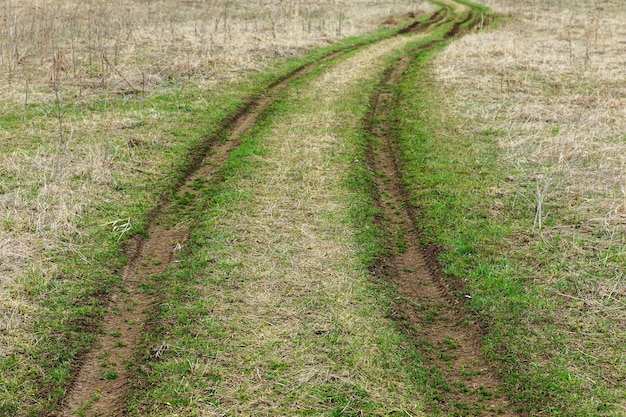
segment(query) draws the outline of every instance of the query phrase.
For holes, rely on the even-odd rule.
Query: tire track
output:
[[[255,124],[259,117],[275,103],[290,83],[305,76],[323,63],[337,59],[348,52],[365,45],[357,45],[331,54],[297,70],[270,86],[260,98],[248,100],[234,116],[224,121],[217,134],[207,140],[191,157],[191,167],[185,174],[185,178],[172,199],[163,198],[161,204],[149,215],[147,238],[136,237],[127,251],[129,261],[122,271],[122,288],[113,292],[109,301],[109,311],[105,316],[100,334],[92,350],[77,362],[74,380],[57,415],[63,417],[80,416],[121,416],[127,413],[126,397],[133,382],[133,362],[153,306],[159,299],[149,286],[149,278],[165,272],[187,240],[193,219],[180,215],[177,205],[182,201],[192,201],[198,193],[194,185],[199,181],[220,182],[215,177],[232,151],[238,147],[240,138]],[[433,16],[430,20],[411,25],[397,34],[429,30],[446,19]],[[155,355],[168,347],[162,346],[155,349]],[[218,139],[227,136],[227,141]]]
[[[368,160],[376,186],[376,199],[379,207],[384,214],[383,228],[388,234],[390,255],[374,267],[376,273],[382,275],[396,285],[403,300],[396,302],[396,318],[413,336],[432,372],[433,386],[437,393],[431,405],[430,412],[448,415],[484,415],[517,416],[502,391],[501,383],[495,371],[481,355],[481,332],[479,327],[465,311],[458,307],[463,302],[451,293],[434,255],[421,247],[416,219],[418,215],[410,203],[409,195],[402,185],[402,177],[398,159],[400,150],[394,135],[395,122],[391,117],[395,87],[411,62],[410,57],[403,57],[386,74],[371,102],[372,114],[366,125],[371,137]],[[456,36],[480,23],[471,10],[464,20],[455,22],[444,38]],[[442,41],[435,41],[421,46],[417,52],[429,50]]]
[[[270,86],[258,100],[250,100],[244,104],[237,114],[225,121],[218,132],[192,156],[193,163],[173,199],[164,199],[160,206],[151,213],[146,238],[137,237],[127,252],[129,262],[121,271],[123,288],[113,293],[100,335],[94,347],[82,360],[73,383],[58,415],[62,417],[80,416],[120,416],[126,414],[126,394],[129,390],[132,379],[131,366],[150,314],[150,309],[158,299],[148,286],[148,279],[165,272],[187,240],[193,220],[179,213],[180,202],[193,200],[200,194],[195,185],[199,182],[220,182],[215,177],[232,151],[240,145],[240,139],[293,81],[303,77],[323,63],[336,59],[346,53],[349,49],[333,53],[309,65],[302,67]],[[227,140],[218,140],[226,135]]]

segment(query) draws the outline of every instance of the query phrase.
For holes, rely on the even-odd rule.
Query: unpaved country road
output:
[[[179,191],[179,197],[194,194],[194,184],[199,180],[211,182],[245,133],[257,123],[258,117],[286,91],[298,101],[316,103],[307,112],[277,117],[266,145],[267,155],[258,161],[267,168],[238,184],[241,192],[255,194],[255,201],[223,215],[217,222],[225,229],[241,231],[240,241],[254,243],[241,249],[236,260],[257,277],[244,288],[234,287],[215,294],[223,303],[214,310],[227,321],[232,317],[250,318],[260,336],[254,345],[260,352],[291,337],[302,327],[300,299],[317,297],[339,306],[352,304],[350,275],[336,266],[354,264],[354,250],[342,239],[350,230],[335,227],[327,219],[349,209],[342,200],[339,178],[346,174],[348,166],[337,166],[330,156],[342,152],[341,129],[356,130],[363,126],[363,121],[329,111],[348,96],[354,96],[364,81],[380,79],[386,58],[447,23],[449,36],[457,35],[464,20],[450,21],[467,11],[467,6],[445,1],[446,6],[429,21],[412,27],[410,32],[362,47],[346,56],[338,53],[300,70],[270,89],[263,98],[243,109],[230,125],[224,127],[230,139],[213,142]],[[391,234],[407,236],[408,250],[384,260],[386,274],[407,301],[398,304],[404,318],[422,330],[413,336],[417,347],[423,350],[427,366],[438,371],[451,390],[442,394],[442,404],[438,406],[409,406],[381,387],[373,396],[378,403],[417,414],[438,410],[447,415],[457,415],[452,404],[464,404],[471,413],[485,412],[508,416],[516,415],[500,392],[500,384],[494,373],[481,357],[478,334],[457,309],[419,245],[412,210],[407,206],[406,194],[400,185],[391,124],[385,113],[392,104],[392,94],[377,93],[370,100],[372,108],[370,127],[373,138],[368,164],[374,174],[381,209],[385,212],[384,226]],[[135,382],[130,371],[157,296],[144,288],[147,278],[165,272],[187,240],[192,222],[176,211],[174,201],[161,205],[151,220],[147,236],[129,251],[130,261],[123,272],[124,290],[114,295],[100,336],[92,351],[78,364],[76,376],[58,416],[122,416],[128,414],[127,395]],[[226,387],[219,406],[240,415],[251,415],[252,411],[236,401]],[[301,379],[303,386],[331,373],[322,360]],[[400,60],[394,70],[388,70],[381,85],[393,86],[408,64],[408,60]],[[305,326],[317,326],[316,335],[328,332],[320,315],[311,314]],[[270,396],[259,372],[259,383],[251,385],[249,396]],[[426,324],[420,314],[424,306],[436,308],[439,313],[434,323]],[[284,356],[296,357],[298,341],[282,346]],[[235,353],[228,360],[232,368],[228,374],[237,375],[237,363],[246,362]],[[359,321],[338,309],[329,316],[334,320]],[[290,82],[304,80],[297,92],[290,88]],[[206,415],[221,414],[209,408],[197,410]],[[453,359],[441,361],[443,350]],[[224,377],[223,386],[240,387],[234,381],[231,386]],[[307,79],[307,73],[317,70],[321,73]],[[350,369],[345,369],[342,378],[349,379]],[[362,325],[376,327],[376,321]],[[158,348],[152,355],[162,355]]]
[[[190,231],[191,219],[181,219],[178,213],[174,212],[176,203],[169,201],[159,207],[149,225],[147,238],[137,240],[134,246],[127,250],[130,261],[122,272],[124,291],[114,294],[111,301],[110,312],[105,316],[102,332],[95,347],[83,360],[59,416],[90,415],[99,416],[124,415],[126,408],[125,397],[131,382],[129,369],[149,316],[149,311],[156,298],[141,287],[149,277],[165,272],[186,240]],[[225,141],[213,140],[206,154],[198,162],[177,193],[178,198],[198,194],[193,185],[199,180],[210,181],[233,150],[238,146],[241,135],[253,126],[260,114],[275,100],[275,96],[285,89],[289,82],[304,75],[322,62],[335,58],[339,54],[332,54],[315,64],[299,69],[288,78],[276,84],[259,100],[245,107],[242,112],[222,129],[230,137]]]

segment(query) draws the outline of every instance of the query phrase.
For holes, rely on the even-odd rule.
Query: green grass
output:
[[[623,394],[618,385],[601,379],[603,374],[618,381],[624,373],[619,366],[610,371],[604,351],[598,358],[584,353],[589,349],[599,354],[601,349],[610,351],[619,336],[613,335],[607,320],[593,319],[592,342],[580,335],[581,328],[568,328],[567,323],[578,324],[584,309],[582,301],[576,306],[566,299],[555,296],[555,291],[576,295],[575,279],[563,273],[576,265],[583,271],[581,280],[598,280],[606,266],[597,262],[601,255],[562,258],[570,243],[557,233],[542,232],[533,227],[534,213],[533,201],[509,192],[510,177],[523,177],[525,173],[507,163],[498,146],[497,136],[501,133],[485,126],[474,126],[471,121],[462,121],[466,127],[459,129],[460,120],[447,118],[441,90],[435,83],[430,65],[432,54],[420,53],[400,86],[396,114],[402,153],[404,183],[411,195],[412,204],[419,209],[419,222],[423,243],[438,248],[440,262],[459,298],[468,293],[473,298],[465,304],[467,309],[485,325],[484,349],[489,358],[500,367],[500,373],[511,398],[530,415],[587,416],[620,415],[615,405],[623,400]],[[555,202],[549,208],[558,221],[568,219],[569,213]],[[523,194],[532,195],[533,184],[529,184]],[[554,279],[563,276],[555,285]],[[610,353],[615,359],[620,354]]]

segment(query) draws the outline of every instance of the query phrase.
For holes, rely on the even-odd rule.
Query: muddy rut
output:
[[[455,415],[460,407],[472,413],[489,412],[512,417],[509,405],[500,395],[499,383],[493,371],[480,356],[479,333],[454,304],[436,270],[436,266],[419,246],[419,237],[414,224],[415,214],[407,203],[407,195],[400,185],[400,176],[395,156],[397,152],[392,133],[393,123],[389,119],[389,109],[393,103],[392,87],[411,62],[407,58],[402,60],[389,72],[378,93],[372,99],[373,112],[370,127],[373,134],[372,147],[369,154],[371,167],[377,174],[377,193],[394,241],[405,240],[407,247],[381,262],[379,269],[395,283],[405,300],[397,304],[400,322],[410,323],[420,329],[413,337],[429,362],[429,367],[439,374],[442,386],[440,404],[433,404],[433,410]],[[323,62],[338,58],[347,51],[338,52],[300,69],[269,88],[260,99],[251,101],[223,126],[223,130],[196,155],[194,165],[174,197],[155,210],[149,224],[147,237],[137,239],[128,251],[129,262],[122,271],[123,289],[113,292],[101,332],[92,350],[77,365],[74,380],[58,415],[64,417],[79,415],[90,416],[121,416],[127,414],[126,397],[133,382],[132,365],[148,321],[151,309],[158,300],[148,284],[150,278],[164,273],[186,243],[194,219],[180,215],[175,206],[181,199],[193,200],[197,192],[193,185],[199,181],[218,182],[216,175],[232,151],[238,147],[240,138],[277,99],[293,80],[304,76]],[[428,20],[411,25],[399,33],[424,32],[449,22],[452,7],[445,6]],[[453,24],[449,36],[458,35],[463,21]],[[154,348],[154,356],[167,346]],[[465,20],[474,21],[470,12]]]
[[[377,203],[384,214],[383,229],[387,229],[390,255],[385,259],[381,259],[372,272],[381,274],[397,287],[402,299],[396,302],[396,319],[411,333],[433,375],[431,383],[437,393],[430,407],[430,412],[448,415],[486,415],[515,416],[511,406],[501,392],[501,384],[494,369],[485,361],[480,352],[480,328],[460,306],[463,301],[451,292],[433,253],[420,245],[419,231],[416,225],[417,213],[410,203],[408,193],[402,186],[402,178],[398,157],[400,151],[393,132],[396,125],[390,113],[394,103],[394,88],[410,64],[410,59],[404,56],[386,74],[371,102],[371,118],[366,123],[371,134],[371,141],[368,153],[368,161],[375,180]],[[456,35],[459,28],[456,24],[448,35]],[[423,45],[419,50],[427,50],[437,43]]]

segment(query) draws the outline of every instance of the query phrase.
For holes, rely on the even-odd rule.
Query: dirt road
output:
[[[258,294],[277,287],[273,277],[281,267],[295,278],[287,295],[275,292],[272,297],[272,305],[279,303],[287,309],[294,294],[311,295],[303,288],[297,271],[326,271],[325,265],[337,265],[348,261],[349,251],[332,243],[334,238],[324,228],[324,222],[311,224],[315,212],[333,211],[332,174],[336,169],[326,157],[341,148],[338,138],[320,133],[325,127],[342,123],[323,111],[344,94],[353,94],[362,80],[380,78],[382,68],[367,63],[382,62],[416,40],[442,30],[444,39],[457,35],[479,24],[470,8],[453,2],[445,2],[443,8],[428,19],[414,24],[397,35],[373,44],[335,53],[295,72],[269,89],[263,97],[244,106],[238,115],[224,124],[222,134],[228,139],[207,141],[206,151],[197,156],[197,163],[174,198],[155,211],[146,238],[138,239],[129,251],[129,262],[122,272],[124,288],[113,295],[100,337],[92,350],[77,366],[76,375],[59,415],[119,416],[128,414],[127,398],[137,376],[131,370],[137,359],[146,325],[159,298],[146,284],[149,277],[163,274],[172,263],[177,262],[177,253],[186,245],[193,221],[180,205],[193,205],[199,194],[194,184],[220,182],[219,172],[244,135],[257,125],[259,119],[287,93],[299,95],[299,99],[316,101],[319,111],[276,120],[272,138],[266,146],[274,151],[261,162],[275,167],[268,177],[258,176],[250,187],[264,205],[254,208],[246,219],[255,217],[258,223],[248,225],[241,239],[251,238],[262,253],[255,260],[253,252],[241,253],[245,263],[260,263],[267,248],[280,247],[283,232],[290,243],[282,253],[289,252],[294,245],[309,248],[300,255],[294,253],[286,266],[278,260],[266,271],[256,272],[261,277],[246,291]],[[501,394],[499,382],[490,366],[481,358],[479,334],[470,319],[457,306],[458,301],[447,290],[434,261],[420,246],[414,220],[416,215],[407,202],[406,192],[402,189],[389,111],[393,104],[393,87],[411,61],[405,56],[387,69],[377,92],[370,99],[371,112],[368,120],[359,122],[367,126],[372,136],[367,164],[375,179],[379,206],[384,215],[382,230],[389,230],[389,241],[406,241],[403,251],[393,250],[373,268],[397,286],[403,300],[396,300],[397,319],[411,335],[417,348],[423,352],[427,368],[440,376],[441,401],[422,406],[422,412],[450,415],[475,415],[482,412],[508,416],[516,415]],[[247,317],[265,311],[260,301],[246,306],[222,307],[232,315]],[[349,283],[317,283],[330,293],[342,291]],[[242,228],[241,218],[222,221],[232,229]],[[150,354],[157,358],[170,347],[165,342]],[[441,40],[422,43],[421,49],[435,47]],[[295,94],[292,85],[304,82],[301,94]],[[280,334],[268,332],[263,339],[281,338]],[[433,317],[426,319],[425,312],[435,312]],[[259,317],[273,323],[272,317]],[[251,237],[247,235],[258,229],[258,233]],[[226,394],[221,403],[228,403]]]

